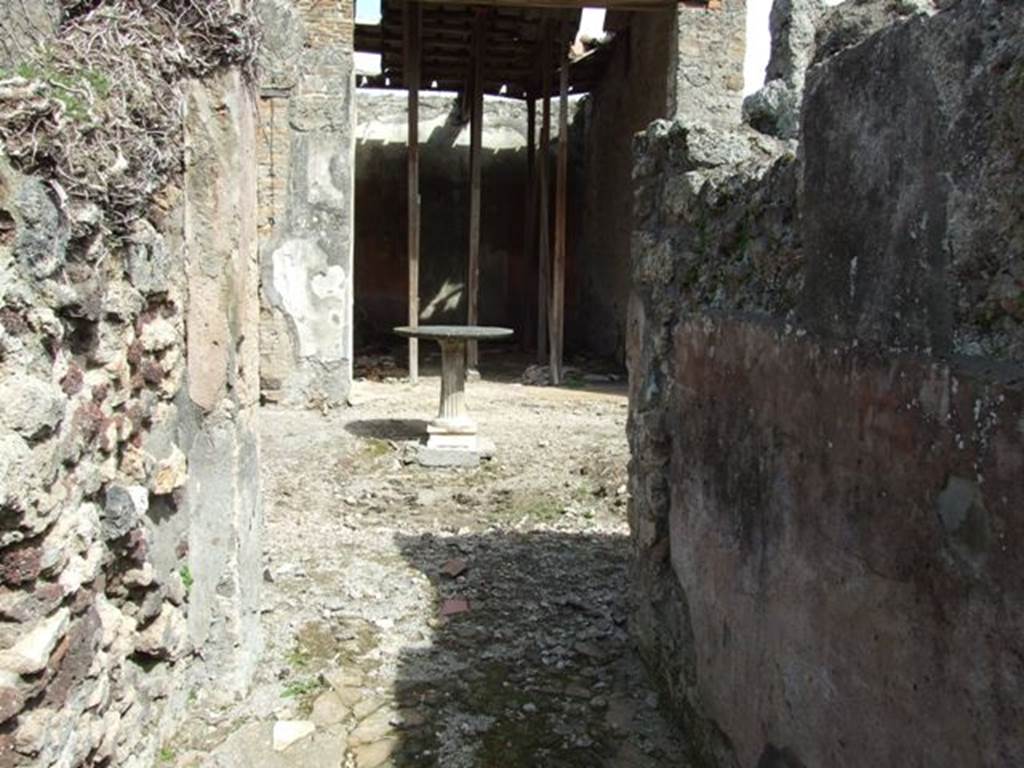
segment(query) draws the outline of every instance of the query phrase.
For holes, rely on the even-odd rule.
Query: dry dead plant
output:
[[[182,170],[184,157],[182,130],[182,80],[201,78],[232,64],[252,72],[259,32],[253,17],[233,11],[227,0],[65,0],[56,40],[35,51],[12,71],[0,73],[0,149],[22,170],[50,178],[59,191],[73,198],[94,202],[105,210],[107,224],[114,230],[124,230],[145,211],[152,197]]]

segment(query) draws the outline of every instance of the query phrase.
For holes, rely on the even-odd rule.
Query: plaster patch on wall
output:
[[[350,178],[348,153],[336,151],[337,144],[333,141],[326,142],[310,141],[307,157],[308,199],[312,205],[321,205],[336,210],[344,210],[348,202],[349,189],[347,179]]]
[[[286,241],[272,253],[272,285],[279,297],[279,303],[291,318],[298,345],[299,357],[339,362],[345,358],[345,346],[344,321],[347,316],[346,295],[348,276],[340,265],[327,265],[327,255],[313,240],[294,238]]]

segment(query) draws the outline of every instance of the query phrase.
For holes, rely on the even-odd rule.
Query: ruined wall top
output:
[[[740,121],[743,87],[743,70],[746,45],[746,0],[722,0],[703,9],[680,5],[677,12],[677,48],[676,52],[674,94],[668,116],[715,125],[734,125]]]
[[[760,131],[786,139],[797,139],[799,132],[799,121],[805,78],[810,66],[847,47],[857,44],[878,30],[916,14],[932,14],[940,3],[935,0],[846,0],[838,5],[822,0],[774,0],[770,16],[771,52],[763,87],[746,98],[743,105],[744,120]]]

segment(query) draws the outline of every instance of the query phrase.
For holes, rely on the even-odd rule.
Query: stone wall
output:
[[[745,0],[735,0],[703,8],[682,6],[672,11],[608,15],[606,27],[617,34],[612,59],[596,89],[588,96],[582,116],[582,225],[577,253],[578,297],[571,303],[568,319],[569,341],[593,353],[621,361],[625,359],[627,310],[630,292],[630,251],[632,235],[632,148],[634,135],[654,120],[674,116],[687,122],[723,126],[739,124],[745,27]]]
[[[407,270],[407,94],[400,92],[359,89],[357,95],[355,273],[356,318],[355,327],[357,348],[368,343],[396,343],[390,328],[407,322],[408,293]],[[453,95],[425,91],[420,100],[421,263],[420,268],[421,323],[465,323],[467,305],[465,291],[469,234],[469,126],[459,120],[459,105]],[[482,134],[481,243],[480,311],[482,324],[508,326],[522,333],[521,297],[535,293],[535,285],[524,285],[523,247],[526,170],[525,102],[489,97],[485,99]]]
[[[257,0],[257,8],[265,34],[261,55],[259,171],[261,290],[262,300],[260,341],[262,393],[266,399],[301,405],[328,405],[346,402],[351,379],[352,345],[352,266],[354,193],[353,6],[350,1],[326,3],[309,0]]]
[[[627,31],[620,31],[610,62],[597,88],[588,96],[583,114],[582,202],[584,223],[578,250],[580,264],[578,314],[567,319],[572,341],[600,356],[623,360],[625,355],[625,323],[629,292],[629,252],[632,227],[631,202],[632,145],[634,133],[643,130],[652,120],[668,116],[675,12],[667,11],[631,15]],[[614,28],[617,20],[612,16],[607,26]]]
[[[666,116],[688,121],[699,121],[718,126],[732,126],[740,121],[744,81],[743,74],[746,34],[746,0],[711,0],[706,7],[678,5],[676,22],[676,44],[674,48],[674,77],[671,82],[672,107]]]
[[[199,671],[219,696],[232,696],[246,688],[260,652],[259,587],[262,581],[261,538],[262,520],[259,485],[257,416],[259,400],[259,324],[256,168],[256,104],[251,85],[243,82],[237,72],[191,86],[186,101],[186,145],[190,160],[185,172],[185,268],[189,290],[186,320],[188,368],[187,409],[180,428],[191,466],[184,495],[192,592],[188,628],[192,640],[206,662]]]
[[[45,43],[52,37],[54,29],[60,19],[60,6],[57,0],[11,0],[0,5],[0,69],[14,68],[23,61],[33,48]]]
[[[764,133],[788,139],[796,139],[798,135],[806,72],[812,63],[862,41],[878,30],[916,14],[934,12],[940,3],[936,0],[845,0],[839,7],[824,0],[776,0],[772,6],[770,17],[771,55],[766,69],[764,86],[743,101],[744,120]]]
[[[629,333],[632,526],[637,556],[632,623],[644,653],[687,728],[695,762],[726,766],[1013,765],[1024,760],[1019,696],[1024,630],[1024,560],[1013,543],[1024,533],[1024,358],[1020,346],[1024,251],[1019,164],[1024,128],[1023,49],[1024,8],[983,0],[900,22],[826,57],[808,73],[799,152],[749,130],[723,131],[657,123],[637,144],[634,261]]]
[[[214,678],[221,696],[244,690],[258,646],[259,506],[255,432],[257,308],[254,100],[237,70],[201,82],[188,83],[185,128],[188,150],[186,171],[154,195],[146,214],[124,231],[95,204],[66,195],[59,184],[19,172],[0,154],[0,540],[0,766],[148,765],[183,716],[192,687]]]
[[[184,315],[187,292],[182,265],[180,191],[168,191],[165,221],[140,221],[123,248],[108,249],[100,229],[103,213],[89,206],[64,208],[46,183],[17,173],[4,163],[0,168],[0,220],[5,221],[0,250],[2,332],[0,368],[0,504],[4,513],[0,547],[0,719],[0,762],[6,765],[82,764],[87,758],[120,760],[135,751],[166,692],[181,691],[182,659],[191,651],[185,625],[189,596],[182,574],[187,572],[187,541],[151,525],[152,518],[181,512],[188,459],[178,439],[179,409],[177,399],[185,376]]]

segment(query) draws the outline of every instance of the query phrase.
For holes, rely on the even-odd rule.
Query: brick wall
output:
[[[261,390],[264,398],[301,405],[339,404],[347,397],[351,372],[352,231],[353,187],[353,3],[347,0],[258,0],[264,35],[261,63],[258,164],[259,226],[261,261]],[[331,283],[330,290],[322,291],[324,279]],[[310,287],[315,278],[322,290]]]
[[[284,215],[288,176],[287,171],[290,159],[290,131],[288,121],[288,98],[284,96],[265,95],[259,99],[259,126],[257,150],[259,200],[258,228],[260,241],[265,241],[271,237],[275,222],[283,219]]]
[[[308,46],[312,48],[321,48],[326,46],[343,45],[350,49],[353,45],[354,21],[354,4],[349,0],[296,0],[295,5],[305,26]]]

